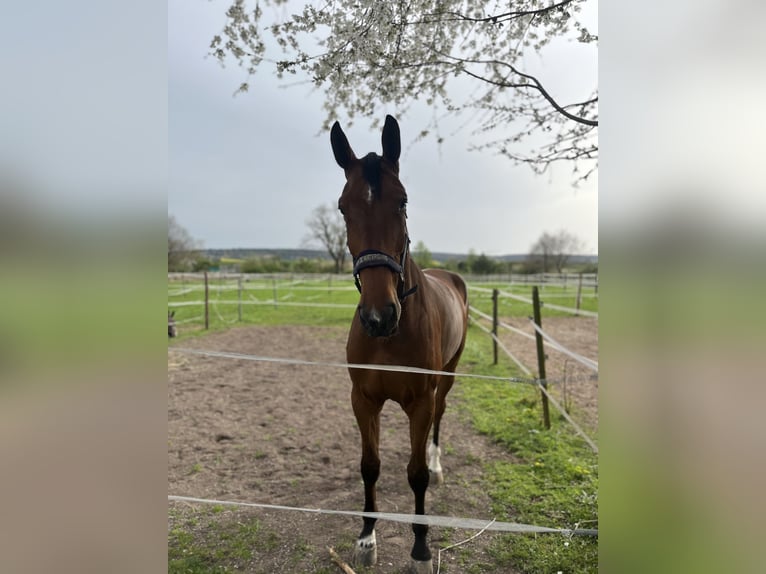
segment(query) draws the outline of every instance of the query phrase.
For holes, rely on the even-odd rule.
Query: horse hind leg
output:
[[[430,442],[428,448],[428,467],[430,475],[430,480],[429,482],[430,486],[435,487],[441,486],[444,482],[443,471],[442,467],[440,463],[441,449],[435,442]]]
[[[428,447],[428,467],[430,475],[430,484],[435,487],[442,485],[444,481],[443,470],[440,462],[441,450],[439,441],[440,425],[442,417],[446,409],[446,395],[451,389],[454,382],[454,376],[446,376],[442,376],[436,392],[433,438]]]

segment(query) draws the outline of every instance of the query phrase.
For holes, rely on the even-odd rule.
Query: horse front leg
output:
[[[415,497],[415,515],[425,515],[425,497],[430,478],[426,457],[426,447],[434,413],[434,405],[433,394],[429,394],[418,402],[413,409],[407,413],[410,421],[411,457],[408,466],[408,480]],[[433,573],[432,557],[427,540],[428,526],[421,524],[413,524],[412,528],[415,538],[411,554],[410,573],[415,574],[429,574]]]
[[[352,404],[361,436],[362,452],[360,468],[364,484],[365,503],[364,512],[377,512],[376,485],[380,470],[379,443],[379,416],[383,405],[370,402],[354,389],[352,393]],[[377,560],[377,552],[375,530],[376,519],[364,517],[363,528],[355,544],[352,561],[355,566],[373,566]]]

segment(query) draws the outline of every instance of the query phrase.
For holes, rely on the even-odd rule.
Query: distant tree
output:
[[[192,263],[192,271],[196,272],[200,272],[207,271],[216,266],[216,262],[215,262],[209,258],[202,256],[198,256]]]
[[[324,204],[315,208],[306,223],[309,229],[309,234],[303,242],[310,243],[317,241],[325,248],[334,262],[334,273],[341,273],[348,253],[345,221],[337,208],[329,204]]]
[[[497,262],[487,256],[487,255],[483,253],[474,258],[471,265],[471,271],[476,274],[491,274],[497,271]]]
[[[245,259],[240,265],[240,271],[243,273],[275,273],[289,271],[289,265],[278,257],[271,256],[258,257],[256,256]]]
[[[168,215],[168,271],[184,271],[189,269],[196,258],[195,251],[198,247],[198,242],[194,240],[187,230],[177,222],[174,216]]]
[[[412,253],[412,257],[419,267],[423,268],[430,267],[433,265],[432,255],[422,240],[418,241]]]
[[[582,241],[571,233],[565,230],[561,230],[554,234],[544,232],[534,245],[531,247],[528,262],[530,267],[536,264],[540,266],[542,272],[547,272],[553,268],[560,274],[572,255],[582,251],[583,247]]]
[[[478,256],[477,255],[475,249],[471,248],[470,247],[467,258],[464,262],[463,268],[459,270],[462,272],[472,273],[474,265]]]

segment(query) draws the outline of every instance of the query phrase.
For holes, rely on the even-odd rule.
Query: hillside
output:
[[[216,259],[222,258],[241,259],[272,257],[287,261],[303,259],[320,259],[331,260],[325,251],[316,249],[264,249],[232,248],[230,249],[206,249],[201,252],[208,257]],[[450,260],[457,261],[468,259],[468,254],[437,252],[433,252],[432,257],[436,262],[445,263]],[[522,262],[527,258],[527,254],[509,254],[500,256],[490,256],[491,259],[504,262]],[[570,259],[570,264],[591,263],[598,263],[598,255],[573,255]]]

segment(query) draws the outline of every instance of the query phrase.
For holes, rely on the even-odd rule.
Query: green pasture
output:
[[[330,325],[347,325],[359,300],[359,295],[350,277],[324,275],[293,278],[255,276],[242,281],[241,292],[236,279],[220,279],[212,274],[208,285],[209,301],[209,325],[211,330],[225,329],[240,323],[262,325],[281,324]],[[192,335],[204,326],[204,283],[200,278],[168,281],[168,303],[174,304],[168,308],[174,310],[181,338]],[[532,316],[532,305],[503,295],[503,292],[530,299],[532,295],[532,285],[499,283],[469,285],[469,300],[471,305],[488,315],[492,313],[492,289],[497,288],[501,293],[498,302],[498,314],[500,318]],[[571,313],[550,308],[546,304],[574,308],[576,304],[577,287],[574,283],[568,287],[547,285],[539,287],[544,317],[571,316]],[[592,288],[583,288],[580,309],[598,313],[598,297]]]
[[[559,528],[598,529],[598,458],[555,410],[551,409],[552,429],[543,429],[539,391],[528,385],[464,379],[454,386],[451,405],[470,419],[475,429],[508,449],[508,459],[481,461],[484,469],[484,483],[466,488],[480,488],[490,494],[496,519]],[[351,279],[322,278],[255,278],[242,284],[242,323],[265,325],[288,324],[319,325],[348,325],[359,297]],[[511,534],[497,537],[479,561],[467,551],[460,554],[459,563],[449,567],[448,572],[485,573],[510,571],[528,573],[590,573],[598,571],[598,538],[585,536]],[[270,534],[254,527],[252,533],[225,523],[220,529],[228,536],[190,536],[194,528],[178,526],[169,533],[169,572],[236,572],[240,552],[274,543]],[[460,371],[503,376],[523,376],[509,360],[493,366],[491,340],[476,327],[470,327]],[[238,303],[240,296],[236,279],[223,281],[210,280],[210,328],[218,331],[238,324]],[[203,301],[202,282],[171,281],[168,287],[168,302]],[[541,290],[541,300],[562,306],[574,306],[576,285],[567,288],[547,286]],[[530,305],[512,299],[500,298],[499,317],[527,317],[533,313]],[[469,292],[472,305],[486,313],[492,313],[491,293],[472,288]],[[481,290],[495,288],[531,299],[532,285],[480,284]],[[204,310],[199,305],[174,307],[178,321],[200,316]],[[179,325],[180,339],[204,334],[200,320]],[[591,290],[584,292],[581,308],[598,312],[598,299]],[[314,572],[334,572],[329,562],[318,560]],[[333,304],[339,307],[301,307],[290,303]],[[465,532],[454,532],[443,545],[463,539]],[[306,547],[304,554],[322,556],[325,549]],[[543,316],[563,316],[567,313],[544,308]],[[200,562],[189,562],[191,556],[211,558]]]

